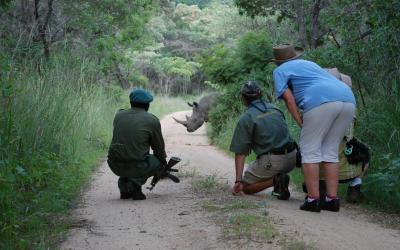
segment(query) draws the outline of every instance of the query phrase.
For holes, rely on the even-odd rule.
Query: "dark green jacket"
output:
[[[161,125],[158,118],[142,109],[138,108],[131,108],[131,109],[119,111],[115,116],[113,124],[114,128],[112,141],[108,153],[108,157],[114,161],[129,162],[137,162],[144,161],[149,154],[150,146],[153,151],[153,153],[161,162],[165,162],[166,158],[165,146],[161,130]]]
[[[230,147],[230,151],[239,154],[246,154],[253,150],[257,156],[269,152],[269,151],[283,147],[288,143],[293,141],[290,135],[283,113],[273,105],[262,100],[254,100],[244,114],[241,115],[234,132]]]

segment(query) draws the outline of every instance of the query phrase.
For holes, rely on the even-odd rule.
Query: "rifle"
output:
[[[178,157],[171,157],[167,164],[163,166],[162,167],[153,177],[151,183],[151,187],[147,187],[147,189],[152,190],[161,178],[167,177],[170,178],[173,182],[178,183],[180,182],[179,178],[171,174],[170,172],[178,172],[178,170],[176,169],[171,168],[182,160]]]

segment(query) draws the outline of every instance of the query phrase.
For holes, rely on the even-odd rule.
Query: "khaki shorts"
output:
[[[248,165],[245,171],[244,170],[243,181],[246,183],[251,184],[273,178],[276,175],[282,173],[287,173],[291,171],[295,167],[296,163],[296,149],[291,152],[286,154],[279,155],[267,154],[261,156],[257,159]]]
[[[327,102],[303,114],[303,124],[300,137],[300,147],[302,158],[302,163],[311,163],[330,162],[335,163],[339,162],[338,152],[339,150],[339,145],[343,138],[348,127],[349,127],[354,116],[355,109],[355,105],[351,103],[339,102]]]

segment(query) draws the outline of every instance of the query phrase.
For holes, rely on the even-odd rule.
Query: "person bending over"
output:
[[[310,61],[298,58],[303,54],[304,49],[288,44],[283,44],[273,48],[274,56],[274,61],[278,66],[273,73],[276,97],[284,100],[288,110],[301,128],[300,145],[305,182],[307,187],[308,195],[300,209],[305,211],[318,212],[322,209],[337,212],[340,207],[340,202],[337,196],[339,167],[338,149],[346,130],[350,125],[354,115],[356,101],[351,89],[315,63]],[[319,167],[321,163],[323,168],[327,190],[326,196],[320,199],[319,186]],[[302,109],[303,115],[298,111]]]

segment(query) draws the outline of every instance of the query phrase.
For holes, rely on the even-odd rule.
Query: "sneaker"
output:
[[[357,185],[353,187],[349,186],[347,190],[347,192],[346,201],[352,203],[356,203],[360,201],[362,197],[361,189],[361,185]]]
[[[288,200],[290,197],[290,193],[288,188],[289,184],[290,178],[287,174],[280,174],[274,178],[274,189],[272,193],[272,195],[277,196],[278,199],[281,200]]]
[[[324,210],[335,212],[338,212],[340,209],[340,201],[337,197],[336,199],[332,199],[332,200],[328,202],[324,200],[321,203],[321,209]]]
[[[135,185],[133,189],[130,193],[131,193],[131,196],[133,200],[145,200],[146,198],[147,197],[143,194],[142,189],[143,188],[139,185]]]
[[[129,192],[120,192],[120,199],[127,199],[131,198],[131,193]]]
[[[307,197],[306,196],[305,202],[300,206],[300,210],[308,211],[313,212],[320,212],[321,210],[321,208],[320,201],[317,199],[310,202],[307,201]]]

